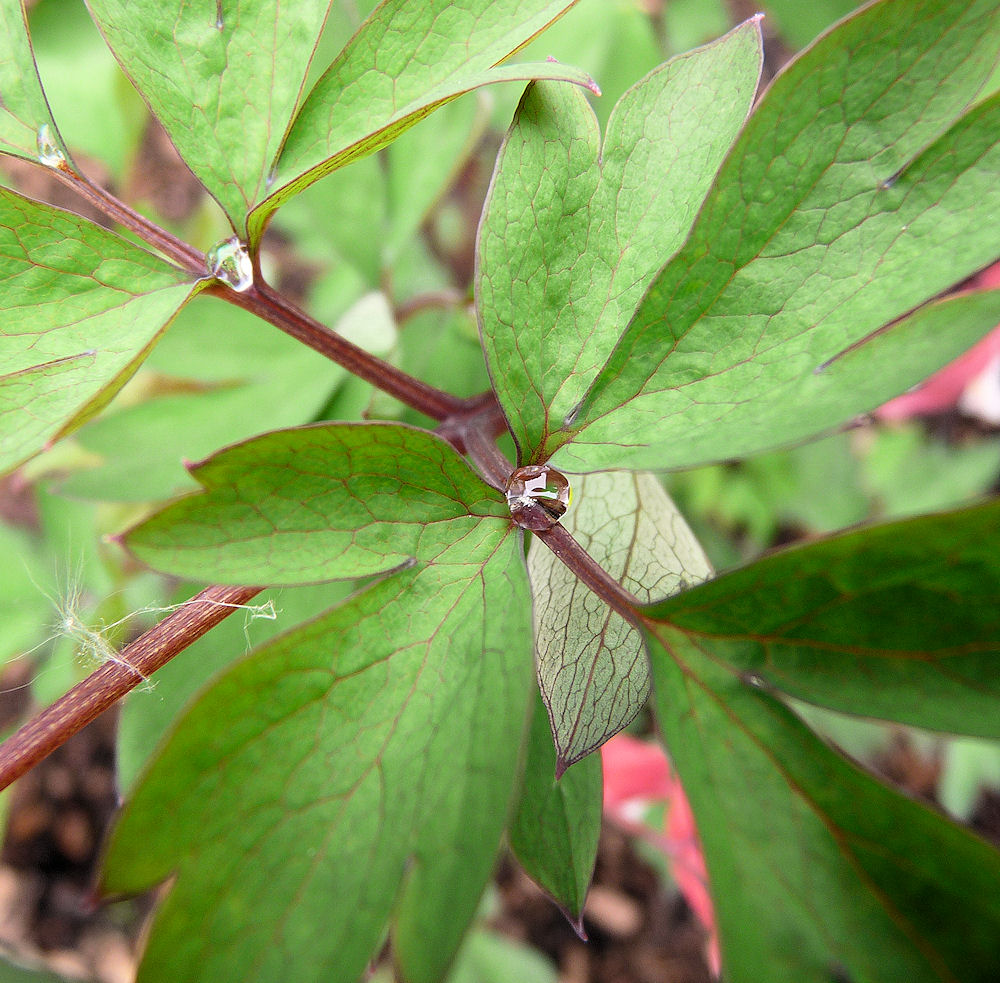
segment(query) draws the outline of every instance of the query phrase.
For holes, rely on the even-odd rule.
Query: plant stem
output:
[[[183,269],[197,276],[206,276],[206,271],[204,254],[139,213],[107,191],[66,165],[54,169],[54,173],[70,188],[123,227],[128,229],[141,238]]]
[[[398,305],[395,312],[395,318],[398,323],[402,324],[420,312],[430,309],[448,309],[455,308],[468,303],[469,299],[466,293],[455,289],[442,289],[417,295]]]
[[[642,602],[617,583],[576,541],[568,530],[559,523],[548,529],[531,533],[539,539],[588,587],[611,608],[636,627],[641,627],[643,623],[638,611]]]
[[[0,745],[0,789],[4,788],[31,768],[208,631],[262,591],[260,587],[210,586],[188,601],[121,651],[119,661],[109,661],[36,716]]]
[[[466,401],[437,389],[396,368],[343,338],[306,314],[259,279],[259,267],[257,263],[258,282],[246,292],[239,293],[220,285],[209,287],[207,291],[253,313],[367,381],[415,409],[439,421],[467,411]],[[61,180],[87,201],[155,248],[181,268],[197,277],[206,277],[205,257],[202,253],[140,214],[111,194],[65,164],[53,170]]]
[[[468,408],[466,401],[429,385],[365,351],[306,314],[262,281],[241,294],[221,286],[209,288],[210,292],[257,315],[303,343],[336,362],[357,376],[433,419],[441,421],[462,413]]]

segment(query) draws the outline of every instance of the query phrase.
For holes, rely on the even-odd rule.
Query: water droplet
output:
[[[66,158],[56,140],[51,127],[48,123],[44,123],[39,128],[37,135],[38,160],[47,167],[60,168],[66,165]]]
[[[768,689],[769,685],[764,677],[756,672],[749,671],[741,674],[741,678],[745,685],[758,689]]]
[[[235,236],[217,243],[205,255],[206,268],[209,274],[225,283],[238,292],[244,292],[253,285],[253,266],[245,245]]]
[[[224,19],[222,7],[222,0],[216,0],[216,9],[217,15],[215,23],[215,28],[220,31],[224,29]]]
[[[506,495],[512,518],[516,524],[532,531],[543,531],[557,524],[568,508],[571,497],[570,483],[563,474],[546,465],[531,465],[516,469],[509,477],[506,488]]]

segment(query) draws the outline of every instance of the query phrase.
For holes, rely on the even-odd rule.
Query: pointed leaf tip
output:
[[[583,914],[574,917],[563,905],[558,905],[559,909],[562,913],[579,939],[584,942],[589,942],[589,937],[583,923]]]

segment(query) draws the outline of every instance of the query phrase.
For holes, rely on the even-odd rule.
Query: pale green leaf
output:
[[[289,3],[272,0],[208,0],[196,4],[183,0],[89,0],[89,8],[120,63],[163,125],[189,167],[222,206],[235,230],[243,236],[247,212],[266,194],[267,177],[298,100],[312,55],[331,0],[299,0]]]
[[[459,953],[447,983],[558,983],[559,975],[553,963],[537,949],[516,941],[504,935],[483,931],[472,931]]]
[[[105,890],[136,892],[174,873],[176,881],[155,918],[139,981],[266,983],[285,978],[301,983],[355,983],[380,945],[391,914],[395,925],[394,949],[406,980],[423,983],[442,978],[474,913],[498,850],[517,776],[520,748],[531,692],[529,603],[520,542],[507,525],[487,518],[455,546],[456,562],[427,565],[396,574],[258,651],[226,673],[193,706],[140,784],[112,839],[104,882]]]
[[[82,422],[110,399],[137,367],[164,328],[196,288],[187,274],[139,247],[75,215],[30,200],[0,188],[0,309],[5,323],[0,338],[0,471],[12,468]]]
[[[400,424],[322,424],[266,434],[224,450],[191,470],[206,491],[178,501],[131,530],[126,545],[144,562],[179,576],[224,583],[293,584],[362,577],[408,564],[414,559],[444,561],[443,555],[486,516],[509,522],[509,510],[499,494],[482,482],[448,443],[430,433]]]
[[[649,669],[641,634],[593,593],[542,543],[533,539],[528,553],[528,570],[534,598],[534,623],[538,682],[549,713],[560,773],[624,728],[644,706],[649,690]],[[644,602],[664,598],[709,577],[712,569],[684,519],[653,474],[610,472],[573,478],[573,504],[561,522],[588,554],[613,578]]]
[[[479,232],[477,297],[484,344],[495,388],[519,446],[520,461],[545,462],[541,448],[586,393],[655,273],[681,245],[715,173],[751,106],[760,71],[760,34],[756,21],[749,21],[716,43],[665,63],[628,91],[613,111],[603,146],[596,118],[580,90],[552,84],[535,84],[527,91],[500,155]]]
[[[824,380],[827,362],[994,259],[1000,250],[1000,98],[992,98],[959,116],[975,100],[1000,50],[1000,8],[991,0],[959,5],[946,0],[930,0],[915,10],[910,0],[887,0],[871,5],[819,40],[781,75],[762,99],[724,164],[686,244],[655,279],[598,380],[547,450],[574,439],[553,461],[568,470],[621,466],[680,466],[737,456],[804,437],[839,423],[914,384],[955,354],[943,338],[936,361],[907,354],[873,372],[866,346],[831,366],[842,377],[835,388]],[[857,381],[858,399],[843,396]]]
[[[430,0],[418,4],[404,0],[386,0],[372,14],[309,93],[292,124],[277,162],[273,190],[250,218],[250,232],[255,238],[263,229],[270,214],[285,200],[330,172],[385,145],[434,110],[466,92],[494,82],[552,78],[587,86],[595,85],[586,73],[553,63],[503,66],[499,64],[573,4],[571,0],[510,0],[502,5],[488,0]]]

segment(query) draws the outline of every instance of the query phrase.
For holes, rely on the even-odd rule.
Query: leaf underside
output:
[[[533,593],[536,664],[540,690],[549,713],[560,773],[594,750],[627,725],[644,706],[649,692],[649,669],[641,633],[613,611],[543,544],[533,539],[528,553],[528,571]],[[610,472],[573,478],[573,503],[562,523],[582,547],[612,577],[643,602],[661,599],[707,578],[712,573],[708,560],[679,512],[654,476],[643,473]]]

